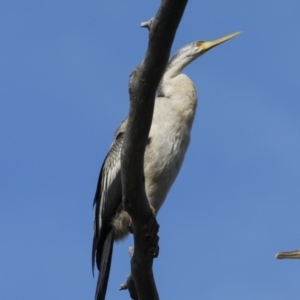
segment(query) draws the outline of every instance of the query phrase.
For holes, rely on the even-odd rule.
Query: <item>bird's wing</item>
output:
[[[127,123],[127,119],[125,119],[116,131],[114,140],[104,161],[100,173],[94,200],[95,211],[94,228],[94,234],[92,252],[92,266],[94,267],[96,257],[98,269],[100,268],[102,250],[107,236],[111,230],[111,221],[122,202],[122,195],[121,174],[120,170],[121,166],[121,151],[126,127]]]

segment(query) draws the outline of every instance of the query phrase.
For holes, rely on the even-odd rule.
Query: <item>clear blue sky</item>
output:
[[[300,225],[300,85],[300,37],[300,2],[295,0],[266,1],[206,1],[190,0],[174,42],[173,53],[186,44],[196,40],[212,39],[243,29],[243,34],[209,52],[189,66],[185,71],[193,80],[198,91],[199,103],[192,134],[192,140],[182,169],[158,217],[160,225],[160,255],[153,266],[161,299],[300,299],[299,271],[300,261],[275,261],[275,253],[281,250],[293,250],[300,247],[299,229]],[[93,299],[96,282],[91,273],[91,244],[93,232],[92,202],[99,170],[112,140],[114,130],[129,111],[128,82],[130,72],[141,62],[147,45],[148,33],[139,27],[140,22],[148,20],[155,14],[160,1],[68,1],[64,0],[40,1],[3,0],[0,6],[0,180],[1,184],[0,193],[0,299]],[[130,239],[115,246],[107,299],[128,299],[128,292],[119,292],[118,288],[130,272],[127,248],[133,243]]]

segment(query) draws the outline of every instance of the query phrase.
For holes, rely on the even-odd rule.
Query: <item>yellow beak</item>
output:
[[[287,252],[281,252],[277,253],[275,258],[278,259],[300,259],[300,248],[299,250]]]
[[[240,34],[242,32],[240,31],[225,36],[220,38],[213,41],[209,41],[205,42],[202,43],[201,47],[203,50],[203,52],[205,52],[220,44],[225,42]]]

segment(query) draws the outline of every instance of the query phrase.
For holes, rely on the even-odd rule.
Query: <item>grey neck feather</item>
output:
[[[185,46],[175,53],[168,63],[164,74],[161,80],[157,90],[157,96],[159,97],[163,97],[164,95],[163,88],[164,86],[169,80],[178,76],[185,67],[198,57],[198,55],[193,55],[191,51],[191,49],[195,43],[195,42]]]

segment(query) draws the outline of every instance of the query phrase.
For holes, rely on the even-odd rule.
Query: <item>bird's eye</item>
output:
[[[198,41],[196,44],[197,47],[201,47],[203,43],[203,41]]]

